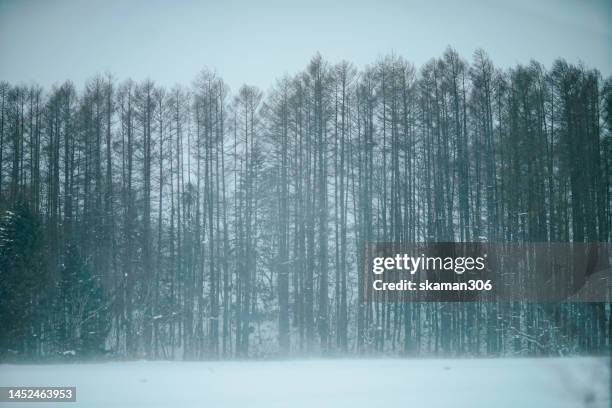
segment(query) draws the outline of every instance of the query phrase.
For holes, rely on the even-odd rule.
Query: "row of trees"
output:
[[[376,353],[489,355],[600,352],[610,349],[611,311],[609,304],[572,304],[558,305],[471,303],[361,303],[363,285],[358,285],[362,248],[366,241],[513,241],[610,242],[612,222],[612,79],[603,80],[597,71],[557,59],[549,70],[536,62],[501,71],[481,49],[468,62],[449,48],[441,58],[433,59],[418,71],[406,60],[393,54],[360,71],[346,61],[333,66],[316,55],[303,72],[279,79],[265,97],[260,89],[244,85],[233,96],[218,74],[205,69],[189,87],[162,88],[151,81],[118,83],[110,76],[95,76],[80,93],[70,81],[45,93],[40,87],[0,83],[0,314],[0,353],[37,358],[50,355],[111,353],[127,357],[199,359],[316,353]]]

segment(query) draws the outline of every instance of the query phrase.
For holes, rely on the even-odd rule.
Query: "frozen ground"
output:
[[[33,403],[3,404],[10,407],[47,406],[72,408],[81,407],[210,407],[271,408],[309,407],[370,408],[393,407],[468,407],[472,408],[519,407],[610,407],[610,366],[607,358],[556,358],[552,359],[445,359],[317,360],[269,362],[122,362],[91,364],[41,365],[0,365],[0,386],[77,386],[77,403],[53,404]]]

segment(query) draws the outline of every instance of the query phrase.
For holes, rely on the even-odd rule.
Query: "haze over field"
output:
[[[72,408],[168,408],[172,407],[191,408],[209,407],[222,408],[393,408],[407,406],[435,408],[508,408],[527,407],[550,408],[607,408],[611,402],[608,387],[610,376],[605,358],[571,358],[565,359],[489,359],[378,360],[320,360],[281,362],[202,362],[198,363],[142,362],[67,365],[21,366],[0,365],[0,384],[77,386],[77,402],[65,404]],[[32,403],[38,408],[53,408],[59,404]]]

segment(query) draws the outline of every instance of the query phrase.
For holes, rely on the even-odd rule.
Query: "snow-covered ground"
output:
[[[370,408],[393,407],[468,407],[472,408],[519,407],[610,407],[610,366],[607,358],[543,358],[539,359],[417,359],[341,360],[314,360],[270,362],[120,362],[94,364],[40,365],[0,365],[0,386],[77,386],[77,402],[61,404],[25,403],[10,403],[3,406],[69,407],[212,407],[268,408],[279,407],[331,407]]]

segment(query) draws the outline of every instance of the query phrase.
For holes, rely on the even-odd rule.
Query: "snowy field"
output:
[[[610,407],[610,366],[607,358],[545,358],[539,359],[442,359],[316,360],[268,362],[120,362],[94,364],[40,365],[0,365],[0,386],[77,386],[77,403],[5,403],[0,405],[16,407],[137,407],[238,407],[242,408],[305,407],[377,408],[386,407],[468,407],[472,408],[519,407]]]

